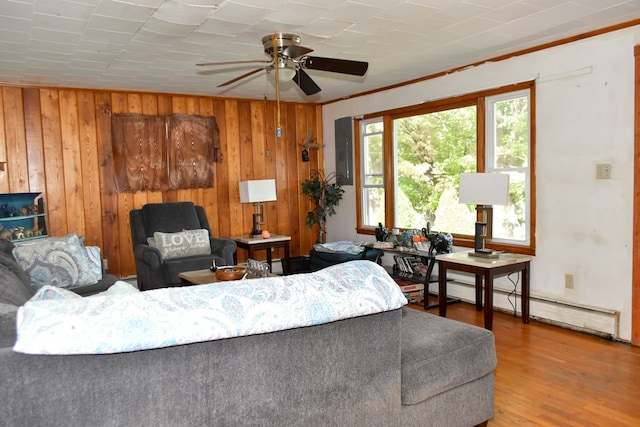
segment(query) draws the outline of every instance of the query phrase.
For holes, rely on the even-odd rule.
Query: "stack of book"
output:
[[[427,266],[424,265],[420,258],[414,257],[410,257],[395,255],[394,258],[395,264],[394,273],[401,276],[410,277],[425,277],[427,270]]]
[[[397,283],[404,295],[410,303],[419,303],[424,301],[424,284],[420,283],[411,282],[403,280],[396,280]]]

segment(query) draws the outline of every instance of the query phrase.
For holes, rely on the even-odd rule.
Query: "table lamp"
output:
[[[275,179],[267,179],[263,180],[252,180],[239,182],[240,203],[254,203],[256,207],[256,211],[253,215],[253,228],[250,235],[251,238],[262,238],[262,231],[260,230],[261,218],[263,218],[263,202],[276,200],[276,194]]]
[[[497,173],[464,173],[460,175],[459,202],[465,204],[475,204],[478,212],[482,212],[482,220],[475,223],[475,233],[474,252],[469,253],[470,256],[474,256],[488,258],[497,258],[498,254],[492,250],[484,249],[485,239],[492,237],[492,205],[506,205],[508,201],[509,185],[509,175]]]

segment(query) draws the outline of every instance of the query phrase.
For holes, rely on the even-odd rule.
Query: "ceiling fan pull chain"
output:
[[[276,92],[277,114],[277,123],[276,134],[279,139],[282,133],[281,131],[280,106],[280,101],[279,78],[279,62],[278,60],[280,53],[278,49],[277,38],[277,34],[273,33],[271,37],[272,47],[274,56],[275,64],[275,80]]]

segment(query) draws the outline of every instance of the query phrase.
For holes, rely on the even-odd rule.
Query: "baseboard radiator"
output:
[[[536,320],[579,331],[590,333],[610,339],[617,340],[619,336],[619,311],[583,305],[536,295],[530,295],[530,317]],[[494,309],[514,314],[514,305],[516,315],[521,317],[521,296],[519,291],[514,295],[511,290],[494,287]],[[447,293],[449,297],[475,304],[475,283],[468,282],[458,279],[448,282]],[[430,293],[437,293],[437,283],[430,283]]]

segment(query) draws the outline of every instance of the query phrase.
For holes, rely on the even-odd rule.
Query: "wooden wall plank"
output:
[[[0,172],[0,193],[7,193],[10,191],[9,187],[8,174],[9,162],[8,162],[5,132],[4,98],[2,89],[0,92],[0,162],[4,162],[4,170]]]
[[[288,103],[286,104],[281,104],[282,111],[281,113],[283,130],[282,137],[289,161],[287,165],[288,177],[289,205],[290,209],[288,213],[289,223],[287,235],[291,235],[291,252],[300,253],[300,227],[301,215],[298,214],[301,206],[299,198],[300,192],[300,171],[301,167],[299,158],[300,154],[296,142],[296,133],[297,125],[296,108],[295,104]],[[306,215],[305,211],[302,215]]]
[[[141,113],[145,115],[158,115],[158,98],[156,95],[148,94],[144,94],[141,99],[142,109]],[[135,203],[136,208],[141,208],[144,204],[149,203],[162,203],[162,191],[149,191],[147,192],[141,192],[144,197],[142,198],[138,198]]]
[[[218,221],[217,200],[218,196],[217,189],[219,185],[219,179],[216,175],[216,171],[219,166],[219,164],[214,163],[214,185],[210,188],[203,189],[202,200],[201,204],[205,210],[210,223],[211,232],[215,236],[219,236],[220,229]],[[211,98],[199,97],[199,106],[200,114],[204,116],[211,116],[216,117],[213,99]]]
[[[286,197],[286,192],[278,183],[278,174],[277,170],[278,160],[278,149],[276,141],[275,124],[272,117],[273,110],[269,110],[267,100],[261,100],[260,105],[264,123],[263,128],[265,167],[265,178],[270,179],[275,179],[276,183],[276,189],[277,201],[266,204],[266,222],[265,227],[270,233],[275,233],[279,228],[280,207],[284,207],[288,212],[288,203]]]
[[[133,253],[130,234],[129,217],[129,212],[136,207],[133,201],[134,197],[132,193],[117,193],[117,202],[116,209],[118,221],[117,222],[117,234],[118,240],[117,244],[119,264],[120,271],[130,274],[135,270],[135,264],[133,258]],[[111,100],[112,114],[122,114],[129,113],[129,98],[128,94],[122,93],[112,93]],[[135,100],[131,103],[135,106]]]
[[[49,236],[61,236],[68,233],[67,219],[68,215],[65,199],[64,166],[63,161],[59,103],[59,94],[57,90],[40,89],[41,121],[44,144],[44,164],[46,184],[46,194],[45,205],[47,212],[47,223]]]
[[[101,204],[102,242],[102,255],[107,261],[107,271],[113,274],[124,275],[134,274],[120,268],[118,228],[118,197],[114,190],[115,179],[114,175],[113,158],[111,139],[111,124],[112,98],[110,94],[105,92],[96,92],[95,97],[96,127],[96,140],[99,163],[99,168]]]
[[[275,155],[275,175],[278,201],[277,206],[277,227],[275,228],[279,234],[289,235],[291,230],[290,217],[289,213],[292,208],[290,201],[288,166],[289,165],[288,152],[285,141],[281,137],[277,137],[276,130],[276,105],[273,103],[267,103],[266,110],[267,110],[266,131],[270,141],[270,145],[274,147]],[[290,161],[295,161],[295,158]]]
[[[189,102],[189,98],[186,96],[172,96],[172,114],[189,114],[189,108],[193,105]],[[182,200],[194,201],[192,191],[191,189],[180,189],[169,192],[173,194],[172,198],[176,201],[184,201]],[[188,141],[178,141],[176,142],[180,144],[186,144]],[[172,141],[175,143],[176,141]]]
[[[34,192],[44,192],[46,189],[45,181],[44,160],[43,142],[40,105],[39,92],[36,88],[25,88],[23,91],[25,126],[26,145],[29,183],[29,191]]]
[[[231,222],[231,213],[230,206],[232,202],[229,193],[229,160],[231,156],[228,146],[229,137],[227,133],[227,119],[226,115],[227,107],[227,102],[223,100],[214,100],[214,107],[220,132],[221,147],[223,158],[223,162],[215,165],[215,181],[214,185],[217,190],[217,197],[216,201],[217,207],[217,216],[216,221],[218,225],[218,230],[214,235],[222,237],[228,237],[237,233],[240,234],[242,230],[232,229]],[[233,200],[233,203],[237,204],[240,202]],[[239,213],[233,212],[237,215]]]
[[[134,114],[145,114],[143,102],[143,96],[140,94],[127,94],[127,112]],[[148,199],[148,192],[144,191],[139,191],[132,194],[131,202],[132,204],[132,209],[139,209],[147,203]]]
[[[62,90],[59,97],[60,107],[60,119],[62,139],[63,144],[62,146],[65,190],[65,203],[70,214],[67,217],[67,224],[68,230],[73,230],[79,235],[86,235],[84,218],[85,214],[83,195],[82,191],[83,181],[82,169],[80,157],[79,124],[77,97],[77,92],[70,90]]]
[[[90,91],[78,91],[79,135],[81,168],[82,172],[81,179],[85,213],[84,218],[85,223],[86,245],[102,246],[102,218],[94,213],[102,212],[100,188],[100,181],[97,138],[96,133],[96,118],[94,93]]]
[[[237,102],[238,108],[238,118],[239,134],[238,138],[239,148],[239,160],[236,167],[240,170],[240,174],[238,182],[263,178],[256,174],[255,170],[260,167],[258,165],[259,160],[254,158],[253,142],[252,137],[252,121],[250,102],[245,100]],[[253,215],[256,211],[254,204],[245,203],[240,205],[242,209],[239,220],[242,224],[241,234],[249,234],[253,227]],[[239,193],[239,188],[237,185],[233,188],[229,188],[232,193]]]
[[[7,153],[10,153],[10,162],[13,167],[8,168],[9,192],[29,192],[28,171],[28,166],[26,150],[26,141],[23,100],[22,95],[22,90],[17,87],[5,87],[3,91],[3,104],[5,119],[5,136]]]
[[[229,220],[230,232],[236,235],[241,235],[249,232],[251,228],[245,225],[243,209],[239,199],[238,183],[242,180],[241,171],[241,166],[242,160],[240,148],[239,110],[238,101],[234,100],[226,100],[225,105],[226,143],[226,152],[225,159],[227,166],[227,174],[228,178],[224,190],[226,190],[226,200],[228,200],[228,206],[223,206],[227,212],[221,214],[228,214]],[[220,191],[224,191],[221,185]]]

